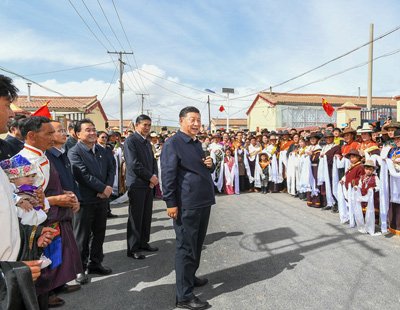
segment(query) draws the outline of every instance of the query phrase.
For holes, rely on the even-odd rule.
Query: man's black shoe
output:
[[[135,259],[145,259],[145,255],[144,255],[140,252],[130,253],[132,252],[127,252],[127,256],[130,257],[134,258]]]
[[[81,273],[77,274],[76,281],[78,283],[82,285],[88,283],[88,277],[84,271],[83,273]]]
[[[201,278],[203,279],[196,277],[194,279],[194,287],[201,287],[207,284],[208,283],[208,279],[206,278]]]
[[[114,214],[113,214],[110,212],[107,213],[107,218],[118,218],[118,215]]]
[[[140,250],[151,252],[155,252],[158,251],[158,247],[153,247],[149,245],[146,246],[142,247],[141,246]]]
[[[198,297],[195,297],[195,298],[189,301],[185,301],[179,302],[176,303],[177,308],[181,308],[197,310],[207,309],[209,307],[209,303],[205,301],[201,301]]]
[[[330,206],[326,206],[321,209],[322,211],[329,210],[333,207]]]
[[[100,264],[98,266],[94,267],[88,267],[88,272],[89,274],[93,274],[108,275],[112,273],[112,269],[108,267],[104,266]]]

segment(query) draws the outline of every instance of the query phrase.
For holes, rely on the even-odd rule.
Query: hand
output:
[[[357,191],[358,190],[357,186],[354,186],[354,190]]]
[[[41,269],[40,265],[41,265],[43,261],[41,260],[36,260],[34,261],[21,261],[25,264],[30,268],[33,280],[34,281],[36,281],[38,277],[39,277],[41,273]]]
[[[212,166],[212,162],[213,164],[211,157],[209,156],[207,156],[205,160],[203,157],[203,161],[205,165],[209,168],[213,167]]]
[[[154,188],[154,184],[152,183],[151,182],[149,186],[152,190]]]
[[[77,202],[72,206],[72,212],[75,213],[79,211],[80,209],[80,204],[81,203]]]
[[[157,176],[153,175],[150,180],[150,184],[151,182],[155,187],[157,185],[159,181]]]
[[[113,188],[109,186],[106,186],[106,187],[102,194],[106,196],[106,198],[109,198],[113,191]]]
[[[64,194],[66,194],[70,195],[70,197],[75,199],[75,201],[79,201],[78,200],[74,192],[70,191],[64,191]]]
[[[342,179],[340,182],[340,184],[344,184],[345,183]]]
[[[33,210],[33,206],[31,205],[29,201],[25,200],[21,200],[23,201],[17,205],[25,212],[29,212]]]
[[[167,208],[167,212],[168,216],[174,219],[177,219],[178,213],[178,207],[175,207],[171,208]]]
[[[50,227],[44,227],[42,230],[41,235],[38,239],[37,243],[38,247],[42,247],[43,248],[50,244],[52,241],[54,237],[54,233],[55,233],[58,231]]]
[[[43,188],[39,188],[33,192],[36,194],[36,199],[38,200],[39,204],[43,206],[44,204],[45,195],[42,189]]]
[[[72,207],[76,202],[75,196],[76,195],[72,196],[69,194],[64,194],[62,195],[48,197],[48,199],[50,206],[55,205],[59,206],[60,207]]]
[[[320,156],[321,158],[324,157],[324,154],[321,154]]]

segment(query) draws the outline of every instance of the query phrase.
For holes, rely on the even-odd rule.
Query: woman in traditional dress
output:
[[[232,152],[230,148],[226,148],[225,150],[224,165],[224,193],[228,195],[234,194],[235,192],[234,186],[235,172],[236,166],[234,157],[232,156]]]
[[[310,145],[306,152],[306,156],[310,158],[311,162],[311,166],[313,178],[315,183],[314,185],[320,193],[321,186],[317,186],[317,181],[319,157],[320,156],[321,148],[318,143],[320,138],[320,134],[316,132],[312,132],[309,139],[310,141]],[[307,204],[309,207],[320,208],[324,205],[321,205],[322,197],[320,194],[314,195],[309,191],[307,194]],[[311,184],[312,188],[314,186]]]

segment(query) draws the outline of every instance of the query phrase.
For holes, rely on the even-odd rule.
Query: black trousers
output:
[[[176,254],[175,258],[176,280],[176,288],[177,300],[178,302],[191,300],[196,296],[193,294],[195,273],[199,267],[202,248],[207,231],[209,221],[211,206],[207,207],[192,209],[179,209],[178,217],[174,222],[174,227],[176,234]]]
[[[139,188],[132,186],[128,187],[129,207],[129,214],[127,226],[127,251],[133,253],[139,251],[141,247],[147,246],[150,239],[150,235],[153,204],[153,190],[149,187],[143,188]]]
[[[81,204],[80,209],[74,216],[73,223],[74,234],[80,254],[82,263],[84,269],[89,266],[95,267],[102,263],[104,257],[103,250],[103,246],[106,228],[107,216],[108,201],[90,204]]]

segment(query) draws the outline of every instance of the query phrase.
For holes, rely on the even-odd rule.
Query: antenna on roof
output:
[[[272,86],[270,86],[270,95],[272,95]]]

